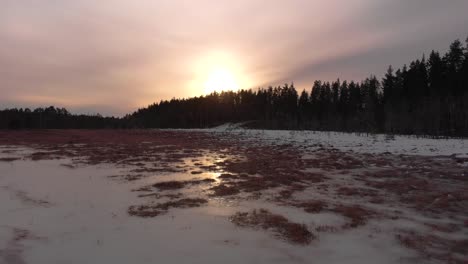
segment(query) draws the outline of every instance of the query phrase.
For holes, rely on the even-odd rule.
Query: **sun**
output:
[[[210,94],[214,92],[228,91],[233,90],[233,91],[238,90],[239,86],[231,71],[224,68],[214,68],[208,75],[205,85],[204,90],[205,94]]]
[[[230,52],[218,49],[213,49],[199,54],[189,60],[188,69],[189,75],[191,78],[187,80],[187,89],[195,96],[208,95],[214,92],[219,93],[223,91],[237,91],[241,89],[249,89],[252,85],[252,76],[246,68],[246,61],[243,56],[236,52]]]

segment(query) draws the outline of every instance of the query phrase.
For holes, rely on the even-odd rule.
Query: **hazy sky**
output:
[[[468,0],[460,0],[225,0],[119,0],[107,1],[85,0],[0,0],[0,108],[17,106],[24,107],[56,105],[66,107],[74,112],[87,113],[101,112],[106,115],[120,115],[159,100],[204,94],[206,82],[220,69],[227,72],[240,88],[254,88],[271,84],[275,85],[293,81],[299,89],[310,89],[315,79],[332,80],[338,78],[360,80],[371,74],[382,76],[389,64],[399,67],[433,49],[445,51],[453,39],[465,40],[468,35]]]

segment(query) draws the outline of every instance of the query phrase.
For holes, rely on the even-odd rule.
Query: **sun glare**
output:
[[[189,86],[194,95],[207,95],[214,92],[231,91],[236,91],[240,89],[248,89],[251,85],[251,81],[244,67],[242,57],[229,52],[217,51],[201,54],[200,53],[199,57],[193,60],[192,69],[193,79],[190,81]]]
[[[238,85],[233,75],[230,71],[227,70],[222,68],[220,68],[213,70],[209,75],[207,81],[206,81],[204,90],[205,94],[209,94],[214,92],[218,92],[230,90],[235,90],[239,89]]]

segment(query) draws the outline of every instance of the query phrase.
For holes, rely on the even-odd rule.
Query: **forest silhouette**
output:
[[[382,80],[378,80],[375,76],[371,76],[360,82],[338,80],[331,82],[315,81],[311,90],[297,91],[293,84],[285,84],[281,86],[247,90],[229,91],[185,99],[164,100],[140,109],[121,118],[105,117],[98,115],[76,115],[69,113],[66,109],[53,107],[31,109],[7,109],[0,111],[0,129],[49,129],[72,128],[86,129],[97,128],[206,128],[229,122],[245,122],[247,127],[267,129],[299,129],[329,131],[385,133],[468,137],[468,38],[464,46],[459,39],[453,42],[445,55],[435,51],[396,70],[390,66]]]

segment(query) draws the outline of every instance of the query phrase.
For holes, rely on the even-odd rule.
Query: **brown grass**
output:
[[[420,190],[423,191],[427,191],[431,189],[431,185],[428,180],[424,179],[410,178],[404,178],[400,179],[392,180],[387,180],[379,182],[374,182],[370,183],[371,186],[380,189],[382,189],[396,193],[403,194],[407,193],[411,191],[416,191]]]
[[[130,206],[128,210],[129,215],[133,216],[144,217],[144,218],[151,217],[155,217],[161,214],[163,214],[167,212],[154,206],[148,205],[143,205],[135,206],[137,205],[133,206]]]
[[[18,160],[20,160],[20,158],[16,157],[7,157],[3,158],[0,158],[0,162],[12,162]]]
[[[375,190],[362,188],[354,187],[348,187],[344,186],[337,189],[337,194],[343,196],[356,196],[365,197],[367,196],[374,197],[378,196],[378,192]]]
[[[456,224],[451,224],[433,223],[424,223],[424,225],[430,228],[434,231],[436,231],[446,233],[451,233],[455,232],[460,231],[460,227]]]
[[[133,216],[144,217],[155,217],[162,214],[166,213],[170,208],[188,208],[199,207],[204,204],[208,203],[208,201],[204,199],[198,198],[186,198],[174,201],[169,201],[164,203],[160,203],[152,205],[147,205],[129,206],[128,213]]]
[[[371,211],[360,206],[356,205],[339,205],[332,209],[333,213],[334,212],[342,215],[348,218],[351,221],[347,224],[345,224],[344,228],[355,228],[362,225],[365,225],[368,219],[374,215],[375,214]]]
[[[183,199],[157,204],[157,208],[164,210],[167,210],[171,208],[187,208],[198,207],[209,202],[205,199],[199,198],[185,198]]]
[[[407,231],[396,235],[397,240],[405,247],[415,250],[424,257],[430,259],[436,259],[448,263],[466,263],[468,256],[468,240],[448,240],[432,234],[422,234],[411,231]]]
[[[236,187],[228,186],[224,184],[220,184],[211,188],[210,190],[211,190],[214,192],[210,195],[213,196],[227,196],[234,195],[240,193],[240,192]]]
[[[232,174],[222,173],[224,174],[222,174],[217,178],[224,180],[232,180],[239,179],[240,177],[240,176]]]
[[[186,183],[182,181],[168,181],[164,182],[160,182],[152,185],[152,186],[161,190],[169,190],[180,189],[185,187]]]
[[[144,186],[134,189],[132,189],[132,192],[152,192],[152,187],[150,186]],[[117,176],[108,176],[111,177],[119,177]]]
[[[318,213],[325,209],[327,206],[327,205],[324,201],[316,200],[308,200],[310,201],[306,201],[297,203],[292,203],[293,206],[298,207],[304,209],[305,212],[312,213]]]
[[[123,175],[119,178],[121,178],[125,180],[130,182],[133,181],[139,180],[145,177],[144,176],[143,174],[126,174],[128,175]]]
[[[288,190],[283,190],[279,191],[278,196],[277,195],[276,200],[281,201],[287,200],[291,199],[294,192],[293,190],[290,190],[286,189]]]
[[[291,243],[305,245],[309,244],[315,237],[307,228],[304,224],[293,223],[283,216],[272,213],[265,209],[261,209],[259,210],[254,210],[250,212],[238,212],[230,218],[232,222],[238,226],[243,227],[260,228],[264,230],[269,230],[273,231],[275,235]]]
[[[60,153],[53,151],[55,152],[43,152],[39,151],[41,152],[35,152],[31,154],[30,154],[29,158],[34,161],[45,160],[53,159],[57,159],[58,157],[57,155]]]
[[[215,180],[210,178],[206,178],[206,179],[197,180],[181,181],[171,181],[161,182],[151,185],[154,187],[160,190],[168,190],[181,189],[187,186],[188,185],[192,185],[207,184],[215,182]]]
[[[322,225],[317,227],[314,229],[318,232],[335,233],[339,231],[340,229],[338,227],[329,225]]]

